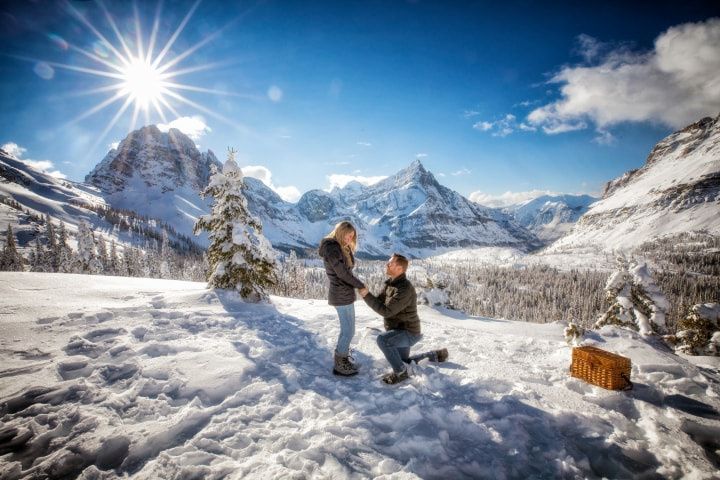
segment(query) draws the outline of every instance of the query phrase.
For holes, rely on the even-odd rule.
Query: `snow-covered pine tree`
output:
[[[162,240],[160,248],[160,265],[159,269],[160,273],[160,278],[168,279],[175,278],[174,265],[175,263],[174,258],[174,253],[170,245],[169,237],[166,229],[163,229],[162,234]]]
[[[91,274],[98,273],[101,269],[101,265],[97,258],[95,242],[93,233],[88,222],[84,220],[80,220],[78,227],[77,241],[78,245],[78,273],[84,273]]]
[[[17,250],[16,244],[10,223],[7,227],[5,245],[0,256],[0,271],[23,271],[25,262],[21,254]]]
[[[116,244],[114,239],[111,239],[110,251],[109,256],[107,274],[112,275],[118,275],[120,268],[120,260],[118,256]]]
[[[678,331],[674,338],[676,351],[691,355],[709,355],[720,356],[720,304],[716,303],[707,303],[693,305],[686,316],[678,322]]]
[[[132,277],[139,277],[143,276],[143,271],[144,271],[142,254],[140,250],[129,246],[124,249],[123,264],[120,275]]]
[[[243,191],[243,175],[235,160],[235,150],[229,149],[227,159],[221,171],[214,170],[207,187],[202,193],[203,197],[211,196],[214,200],[210,214],[200,217],[194,227],[195,234],[205,231],[209,233],[210,243],[207,254],[210,267],[208,286],[212,288],[236,289],[245,300],[252,301],[260,301],[267,298],[266,288],[276,284],[275,259],[271,246],[262,233],[262,224],[249,213]]]
[[[57,272],[59,268],[58,261],[59,257],[59,253],[56,233],[49,214],[45,214],[45,223],[48,242],[46,254],[46,260],[45,262],[50,272]]]
[[[100,271],[105,274],[109,271],[109,260],[106,242],[103,235],[99,234],[97,240],[96,244],[97,248],[97,257],[101,267]]]
[[[40,236],[36,235],[34,242],[34,249],[30,253],[29,258],[30,270],[34,272],[42,272],[53,271],[48,268],[48,262],[49,254],[43,246],[40,240]]]
[[[287,269],[289,292],[291,296],[298,295],[301,299],[304,292],[304,272],[300,261],[297,256],[295,250],[291,250],[287,262]]]
[[[611,303],[607,311],[601,315],[595,324],[595,329],[607,325],[616,325],[630,328],[638,331],[645,336],[654,333],[663,333],[666,325],[665,319],[666,313],[670,308],[669,303],[656,284],[645,264],[626,260],[621,257],[618,261],[618,269],[609,278],[605,287],[606,297]]]
[[[67,231],[64,222],[61,221],[57,234],[57,251],[58,249],[57,257],[57,272],[69,273],[74,271],[74,256],[73,252],[67,243]]]

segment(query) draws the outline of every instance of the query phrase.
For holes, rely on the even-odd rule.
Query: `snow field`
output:
[[[97,478],[347,478],[628,478],[632,477],[709,478],[720,476],[720,383],[718,363],[697,367],[633,333],[608,327],[591,334],[587,341],[632,358],[633,392],[609,392],[567,376],[571,356],[559,324],[541,325],[466,316],[460,313],[420,307],[424,337],[414,352],[447,346],[451,359],[442,365],[425,362],[413,367],[412,380],[401,386],[384,386],[378,377],[390,369],[374,342],[382,320],[358,301],[356,333],[353,346],[362,371],[353,378],[332,376],[332,353],[339,329],[335,311],[323,301],[273,297],[270,305],[243,304],[233,292],[205,290],[203,283],[61,274],[0,273],[0,478],[62,477]]]

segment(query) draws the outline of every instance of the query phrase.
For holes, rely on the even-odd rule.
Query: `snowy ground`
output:
[[[363,371],[354,378],[336,378],[330,373],[331,352],[338,329],[334,311],[323,302],[273,297],[271,305],[244,305],[232,293],[208,291],[199,283],[129,278],[0,272],[0,478],[205,478],[598,478],[718,478],[720,474],[720,382],[717,359],[695,359],[704,366],[696,366],[625,331],[605,329],[588,340],[633,359],[633,392],[609,392],[569,377],[570,350],[562,339],[562,324],[539,325],[468,317],[460,313],[420,308],[425,336],[417,350],[447,345],[451,361],[439,365],[424,363],[416,367],[410,383],[386,387],[377,379],[387,368],[367,327],[381,326],[380,319],[359,301],[355,349]]]

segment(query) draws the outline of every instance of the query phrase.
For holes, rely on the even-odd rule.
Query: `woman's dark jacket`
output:
[[[319,253],[324,261],[324,265],[329,282],[329,288],[328,303],[333,306],[342,306],[354,303],[356,299],[355,288],[361,289],[366,286],[352,274],[353,267],[347,265],[345,258],[340,245],[336,240],[329,238],[325,238],[320,242]],[[355,261],[351,251],[350,256]]]
[[[415,289],[411,282],[407,279],[405,273],[393,279],[390,279],[385,282],[385,286],[383,290],[377,297],[370,293],[363,298],[367,305],[384,318],[384,325],[386,330],[405,330],[415,335],[420,335],[421,331],[420,320],[417,311],[417,297]]]

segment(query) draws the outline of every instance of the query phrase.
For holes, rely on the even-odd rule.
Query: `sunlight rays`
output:
[[[105,94],[105,98],[67,121],[64,126],[69,126],[109,108],[117,108],[109,122],[95,139],[94,145],[87,154],[91,154],[123,117],[129,119],[130,132],[136,128],[140,119],[150,124],[151,116],[167,124],[172,117],[181,118],[177,105],[193,108],[240,130],[247,128],[181,94],[177,90],[206,94],[257,99],[252,95],[242,95],[216,88],[206,88],[170,80],[180,76],[235,64],[236,60],[223,59],[177,69],[178,65],[217,38],[244,15],[236,17],[209,35],[204,36],[196,43],[178,52],[171,50],[188,25],[203,0],[195,0],[176,28],[164,44],[160,43],[161,17],[163,10],[163,0],[157,2],[147,40],[143,34],[141,15],[137,3],[133,2],[129,19],[123,23],[117,21],[102,0],[95,1],[110,37],[103,33],[103,27],[93,24],[88,15],[66,0],[64,4],[67,12],[90,32],[95,41],[89,48],[64,41],[65,48],[78,54],[77,58],[87,60],[78,64],[56,62],[15,55],[10,56],[25,61],[45,64],[52,67],[100,78],[110,79],[111,83],[66,93],[63,97],[78,97]],[[119,102],[121,107],[111,107]],[[121,30],[121,25],[129,31]]]

